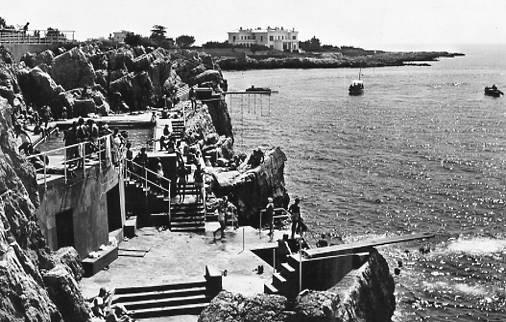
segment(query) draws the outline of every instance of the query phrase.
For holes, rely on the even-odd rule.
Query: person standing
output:
[[[301,200],[297,197],[295,200],[294,204],[293,204],[289,207],[288,211],[291,215],[292,224],[291,227],[291,239],[294,239],[295,235],[296,232],[300,222],[300,208],[299,204]]]
[[[274,208],[273,199],[272,197],[268,197],[268,202],[265,209],[265,219],[267,220],[269,227],[269,231],[268,235],[269,235],[272,241],[273,237],[273,222]]]
[[[239,228],[238,220],[237,215],[237,207],[231,202],[227,200],[226,206],[226,213],[229,220],[233,225],[235,230]]]
[[[195,91],[193,87],[191,87],[189,92],[189,96],[191,103],[191,109],[192,109],[196,110],[197,106],[196,99],[196,95]]]
[[[202,191],[204,184],[203,185],[204,179],[203,181],[204,172],[202,168],[201,167],[200,163],[197,163],[196,168],[194,172],[194,181],[196,192],[196,202],[199,202],[202,196]]]
[[[213,232],[213,238],[216,239],[216,234],[217,232],[221,232],[221,236],[220,240],[224,238],[225,238],[224,231],[225,231],[226,223],[226,213],[224,208],[224,204],[225,206],[227,202],[227,197],[223,197],[217,210],[218,210],[218,221],[220,225],[218,229]]]

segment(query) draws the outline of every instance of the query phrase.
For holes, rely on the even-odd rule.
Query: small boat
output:
[[[488,96],[497,97],[501,97],[499,96],[503,95],[505,94],[494,85],[490,86],[492,87],[485,87],[484,94]]]
[[[357,80],[353,80],[349,87],[349,95],[357,96],[358,95],[362,95],[364,91],[364,84],[362,80],[361,79],[361,69],[359,72],[359,79]]]
[[[271,90],[272,89],[265,87],[256,87],[252,85],[251,87],[246,89],[245,91],[250,92],[269,92],[270,94]]]

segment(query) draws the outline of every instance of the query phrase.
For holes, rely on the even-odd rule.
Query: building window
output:
[[[292,39],[295,40],[296,40],[296,36],[292,36]]]
[[[260,41],[263,41],[263,36],[260,36]]]
[[[269,36],[269,40],[272,41],[274,40],[274,37],[273,36]]]
[[[237,41],[236,40],[236,36],[233,36],[233,42]]]

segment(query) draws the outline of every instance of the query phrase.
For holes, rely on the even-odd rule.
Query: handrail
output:
[[[105,151],[106,155],[106,160],[111,159],[111,155],[107,155],[107,150],[106,140],[110,138],[112,134],[108,134],[98,138],[94,142],[88,141],[82,142],[43,152],[36,154],[26,156],[26,160],[43,157],[43,165],[42,169],[36,169],[36,173],[44,172],[44,186],[47,190],[47,170],[46,159],[49,159],[50,155],[64,150],[63,157],[64,157],[63,161],[56,163],[64,165],[64,178],[66,184],[68,180],[67,171],[68,165],[70,163],[82,161],[83,173],[84,178],[86,174],[85,169],[85,160],[93,155],[98,155],[100,169],[102,165],[102,160],[101,156]],[[67,149],[78,149],[78,156],[67,160]],[[93,146],[94,148],[88,154],[86,151],[88,146]],[[120,151],[118,151],[118,162],[121,158]],[[95,142],[98,146],[98,149],[95,149]],[[103,143],[104,148],[100,149]]]
[[[143,178],[141,175],[137,174],[132,171],[128,169],[126,169],[127,172],[137,177],[141,180],[147,182],[156,187],[168,193],[169,193],[169,190],[154,182],[148,179]]]
[[[166,181],[170,184],[171,184],[171,180],[159,174],[144,166],[137,163],[132,160],[130,160],[126,159],[127,164],[129,162],[134,165],[143,169],[149,173],[150,173]]]
[[[77,143],[59,148],[54,149],[52,150],[46,151],[36,154],[31,155],[26,157],[26,159],[28,159],[41,156],[44,155],[52,154],[59,151],[64,150],[71,148],[80,146],[82,144],[91,144],[94,142],[89,141],[85,141],[83,142]],[[112,136],[112,134],[108,134],[101,137],[98,137],[97,140],[98,141],[102,140],[108,137]]]

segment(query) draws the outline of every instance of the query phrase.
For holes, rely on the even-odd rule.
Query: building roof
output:
[[[244,32],[261,33],[265,33],[269,31],[278,31],[295,32],[299,32],[292,28],[292,29],[280,27],[271,27],[263,28],[257,27],[259,28],[244,28],[236,29],[230,32]]]

